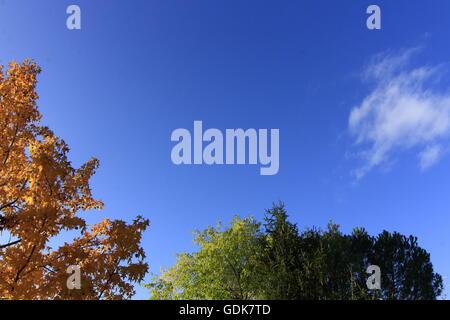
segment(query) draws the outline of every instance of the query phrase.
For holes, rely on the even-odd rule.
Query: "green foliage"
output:
[[[203,231],[196,231],[194,242],[200,247],[200,251],[190,254],[186,253],[177,255],[178,261],[176,265],[165,271],[161,277],[147,286],[151,290],[153,299],[250,299],[260,298],[257,294],[257,262],[259,251],[258,241],[260,237],[259,230],[260,225],[250,218],[242,219],[235,217],[229,228],[224,228],[219,224],[216,228],[210,227]]]
[[[162,277],[155,277],[148,286],[153,299],[275,299],[298,300],[363,299],[435,299],[441,294],[443,286],[441,275],[434,273],[429,254],[418,246],[417,238],[404,236],[396,232],[392,234],[385,231],[375,237],[369,235],[365,229],[357,228],[349,235],[342,234],[337,225],[330,222],[325,231],[313,228],[299,232],[297,225],[289,221],[284,205],[280,203],[267,210],[263,226],[251,218],[243,219],[235,217],[229,227],[224,229],[220,224],[216,228],[210,227],[201,232],[197,231],[194,241],[199,247],[199,251],[177,255],[178,261],[174,266],[162,272]],[[369,275],[365,272],[369,265],[378,265],[381,269],[381,290],[368,290],[366,284]]]
[[[413,236],[407,237],[396,232],[392,233],[385,231],[380,234],[374,240],[373,246],[370,252],[369,259],[379,266],[382,271],[382,285],[381,296],[385,299],[434,299],[441,294],[443,288],[441,275],[434,273],[429,253],[418,246],[418,239]]]

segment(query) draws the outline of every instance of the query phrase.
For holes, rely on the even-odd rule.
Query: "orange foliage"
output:
[[[133,283],[142,281],[148,267],[144,262],[145,254],[140,245],[141,235],[150,222],[139,216],[129,225],[122,221],[111,221],[106,219],[90,228],[86,224],[85,220],[77,215],[80,211],[103,208],[103,203],[94,199],[88,182],[100,164],[93,158],[78,169],[73,168],[67,157],[68,145],[48,128],[40,124],[41,115],[36,106],[37,94],[35,90],[40,68],[33,62],[28,60],[21,64],[11,62],[7,71],[0,67],[0,271],[0,299],[120,299],[129,298],[134,294]],[[49,245],[49,240],[67,230],[78,230],[80,237],[55,249]],[[81,289],[68,289],[66,283],[69,276],[65,270],[71,265],[78,265],[81,269]]]

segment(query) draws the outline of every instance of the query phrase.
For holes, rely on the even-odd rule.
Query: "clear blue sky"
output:
[[[331,218],[346,232],[357,226],[366,227],[372,235],[385,229],[418,236],[420,245],[430,252],[436,271],[442,274],[446,285],[450,286],[450,190],[449,117],[450,2],[445,0],[395,1],[270,1],[206,0],[184,1],[144,0],[122,1],[90,0],[0,0],[0,62],[4,64],[13,59],[33,58],[44,68],[39,81],[40,109],[48,125],[71,146],[71,158],[76,166],[94,156],[100,159],[101,167],[92,182],[95,195],[106,203],[105,211],[91,214],[90,223],[104,216],[129,220],[140,213],[152,221],[143,241],[153,273],[174,263],[174,253],[193,249],[191,231],[220,221],[227,222],[236,214],[260,218],[273,201],[284,200],[293,221],[302,226],[325,226]],[[192,129],[194,120],[202,120],[205,128],[280,128],[280,172],[273,176],[259,176],[259,166],[175,166],[171,161],[171,132],[178,127]],[[66,27],[66,8],[72,4],[80,5],[82,12],[82,30],[69,31]],[[382,13],[382,29],[369,31],[366,26],[366,8],[372,4],[380,5]],[[385,94],[391,85],[400,90],[392,95]],[[148,298],[145,289],[139,289],[138,298]],[[428,75],[417,75],[418,69]]]

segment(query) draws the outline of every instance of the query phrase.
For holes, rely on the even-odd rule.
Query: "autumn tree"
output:
[[[0,299],[118,299],[129,298],[134,294],[133,283],[142,281],[148,267],[145,261],[145,254],[140,245],[141,235],[150,222],[138,216],[130,225],[121,220],[113,221],[106,219],[90,228],[81,216],[80,212],[104,207],[101,202],[93,198],[89,182],[99,165],[98,159],[91,159],[79,168],[74,168],[67,157],[69,146],[48,128],[40,124],[41,116],[36,104],[38,97],[36,90],[37,79],[40,69],[34,62],[27,60],[23,63],[10,63],[8,70],[0,69]],[[74,265],[81,268],[81,289],[69,290],[67,286],[67,268]],[[51,246],[50,241],[67,231],[78,232],[72,242],[57,246]]]

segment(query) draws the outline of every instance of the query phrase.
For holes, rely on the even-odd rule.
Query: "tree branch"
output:
[[[14,241],[7,244],[1,245],[0,244],[0,249],[3,249],[10,246],[14,245],[21,242],[21,239]]]

